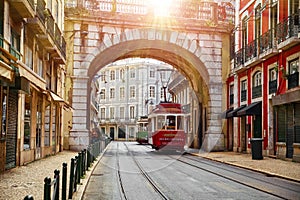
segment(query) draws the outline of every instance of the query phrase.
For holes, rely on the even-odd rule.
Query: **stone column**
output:
[[[222,122],[220,116],[220,115],[222,111],[222,84],[215,83],[211,83],[209,86],[209,92],[210,98],[208,104],[209,108],[208,109],[207,117],[208,123],[208,129],[205,135],[202,147],[205,151],[223,151],[224,149],[224,133],[222,133]]]
[[[73,126],[71,130],[70,129],[69,144],[70,150],[74,150],[78,151],[83,149],[87,147],[89,144],[89,132],[87,128],[87,114],[88,116],[87,107],[87,102],[88,97],[87,95],[88,89],[87,87],[88,77],[73,77],[73,90],[72,105],[74,109],[72,118]]]

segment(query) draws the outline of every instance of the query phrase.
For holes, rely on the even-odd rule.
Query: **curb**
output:
[[[72,199],[77,200],[82,200],[84,194],[86,190],[87,184],[89,182],[90,178],[94,171],[94,170],[99,163],[107,149],[109,145],[109,143],[97,158],[96,159],[96,163],[95,161],[90,169],[91,170],[86,171],[86,177],[83,179],[81,179],[82,181],[83,182],[78,185],[78,190],[74,193]]]
[[[209,160],[215,161],[221,163],[222,163],[233,166],[245,169],[254,171],[260,173],[265,174],[267,176],[272,177],[276,177],[291,181],[300,183],[300,180],[298,179],[294,179],[290,177],[284,176],[279,174],[273,173],[266,171],[253,168],[244,166],[242,165],[232,163],[218,160],[216,159],[205,157],[195,153],[188,153],[191,155],[196,156]]]

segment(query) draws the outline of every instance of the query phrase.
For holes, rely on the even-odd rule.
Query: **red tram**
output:
[[[185,115],[181,107],[181,104],[175,103],[159,103],[148,116],[149,121],[148,128],[148,140],[149,144],[151,144],[154,149],[158,150],[163,148],[165,150],[176,150],[183,151],[186,139],[186,134],[184,130],[184,119]]]

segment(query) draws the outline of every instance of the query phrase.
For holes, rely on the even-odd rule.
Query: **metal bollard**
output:
[[[23,199],[26,200],[34,200],[33,196],[32,195],[28,195]]]
[[[59,185],[60,179],[60,171],[56,169],[55,171],[54,169],[54,176],[55,182],[54,186],[55,196],[55,200],[59,200],[59,189],[60,183]]]
[[[51,179],[50,177],[46,177],[44,180],[44,200],[51,200]]]
[[[62,200],[66,200],[67,186],[67,163],[63,163],[62,179]]]

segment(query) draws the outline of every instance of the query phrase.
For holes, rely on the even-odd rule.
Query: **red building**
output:
[[[228,101],[225,115],[227,126],[226,134],[227,142],[227,149],[240,152],[251,152],[251,138],[262,138],[263,155],[275,156],[281,158],[292,158],[296,161],[300,161],[300,84],[299,80],[300,42],[299,11],[299,0],[241,0],[236,2],[236,26],[232,34],[231,57],[232,61],[231,68],[231,73],[227,80]]]

